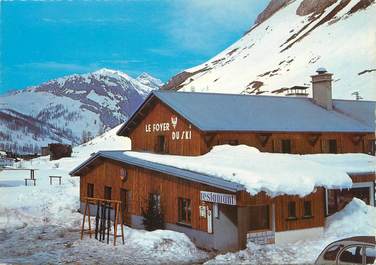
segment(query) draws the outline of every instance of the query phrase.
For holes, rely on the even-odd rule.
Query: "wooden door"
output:
[[[129,224],[130,226],[130,217],[128,209],[129,201],[129,191],[125,189],[121,188],[120,191],[121,210],[121,219],[124,225],[125,224]]]

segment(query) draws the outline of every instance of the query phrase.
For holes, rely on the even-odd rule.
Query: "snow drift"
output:
[[[376,208],[367,205],[361,200],[354,198],[344,209],[328,218],[326,224],[323,236],[317,239],[310,239],[282,245],[256,245],[249,242],[246,249],[235,253],[228,253],[223,255],[219,255],[204,264],[313,264],[323,249],[329,244],[337,240],[349,237],[363,235],[376,236]]]

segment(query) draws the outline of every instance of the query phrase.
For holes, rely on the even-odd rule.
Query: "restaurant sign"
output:
[[[227,194],[219,193],[204,191],[200,191],[200,197],[201,201],[205,201],[210,202],[222,204],[232,205],[236,205],[236,195]]]

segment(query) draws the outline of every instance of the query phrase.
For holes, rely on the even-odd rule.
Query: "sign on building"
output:
[[[231,205],[236,205],[236,195],[227,194],[211,192],[204,191],[200,191],[200,197],[201,201],[204,201],[216,203]]]

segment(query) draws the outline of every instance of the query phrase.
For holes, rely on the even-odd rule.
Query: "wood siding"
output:
[[[99,198],[104,198],[104,187],[108,186],[112,187],[112,199],[116,200],[120,200],[120,188],[130,191],[129,203],[127,206],[129,210],[128,214],[142,216],[142,208],[146,209],[148,197],[150,193],[159,193],[161,198],[161,206],[165,216],[166,223],[176,224],[178,220],[178,197],[191,199],[192,222],[190,226],[194,229],[203,231],[207,231],[207,219],[199,217],[200,191],[210,191],[231,194],[230,192],[218,189],[205,185],[187,181],[174,177],[145,169],[124,165],[108,160],[101,160],[103,161],[81,176],[80,185],[80,198],[87,196],[87,183],[94,183],[94,197]],[[120,178],[120,168],[126,168],[129,180],[122,182]],[[201,205],[207,205],[211,208],[211,203],[201,203]]]
[[[87,196],[87,184],[90,183],[94,184],[94,197],[99,198],[104,198],[104,186],[112,187],[112,199],[120,200],[120,189],[125,189],[130,192],[129,204],[126,206],[129,210],[128,215],[142,215],[142,208],[147,208],[147,201],[150,193],[159,193],[161,197],[161,205],[165,215],[165,221],[168,223],[177,224],[178,218],[178,197],[191,199],[191,204],[192,218],[191,227],[196,230],[207,231],[207,219],[199,217],[199,205],[206,205],[212,208],[211,203],[200,201],[200,191],[209,191],[230,194],[230,192],[205,185],[180,179],[176,177],[136,167],[121,164],[107,159],[103,159],[97,163],[98,164],[86,172],[81,176],[80,187],[80,198]],[[268,204],[275,203],[275,213],[276,231],[282,231],[320,226],[324,226],[324,203],[323,190],[319,188],[316,192],[304,198],[300,198],[297,196],[279,196],[272,199],[264,193],[260,193],[255,196],[251,196],[245,192],[237,192],[237,206],[246,206]],[[297,202],[297,220],[291,221],[287,221],[287,203],[292,200]],[[312,204],[313,217],[308,219],[301,218],[303,203],[304,200],[310,200]],[[126,170],[128,178],[124,183],[120,178],[120,171],[122,168]]]
[[[228,144],[234,141],[238,144],[243,144],[257,148],[261,151],[266,152],[282,153],[282,140],[291,140],[291,153],[296,154],[330,153],[329,152],[328,140],[337,140],[337,153],[367,153],[367,149],[368,141],[372,140],[375,138],[374,134],[362,134],[362,135],[350,133],[298,133],[294,132],[288,133],[280,133],[276,132],[272,133],[252,132],[243,133],[241,132],[220,132],[216,133],[208,133],[204,135],[205,138],[210,140],[206,142],[206,146],[202,149],[203,153],[208,152],[213,146],[223,144]]]
[[[166,144],[165,142],[166,153],[177,155],[199,155],[203,153],[202,148],[204,146],[202,133],[185,119],[161,102],[157,102],[143,119],[129,135],[131,139],[133,151],[142,151],[155,152],[157,143],[157,137],[161,135],[165,136]],[[159,124],[161,123],[168,123],[168,130],[158,130],[160,131],[153,130],[153,124]],[[177,119],[176,127],[174,129],[171,119],[176,117]],[[151,132],[146,132],[146,126],[150,126]]]
[[[329,140],[336,140],[337,144],[337,153],[367,153],[370,148],[371,141],[375,140],[375,133],[330,133],[324,132],[320,133],[298,132],[214,132],[202,132],[183,117],[166,105],[157,99],[156,101],[146,113],[144,118],[136,125],[129,135],[132,143],[132,150],[139,151],[156,152],[157,138],[160,134],[165,136],[165,141],[166,153],[177,155],[201,155],[207,153],[213,146],[223,144],[243,144],[257,148],[261,151],[278,153],[282,152],[281,140],[291,140],[291,153],[300,154],[329,153]],[[154,131],[152,125],[161,123],[168,123],[169,130],[165,131]],[[171,118],[177,117],[177,121],[176,128],[173,127]],[[146,126],[151,125],[151,132],[146,132]],[[173,134],[179,134],[179,139],[173,139]],[[190,139],[186,139],[188,134]]]
[[[371,174],[367,175],[352,175],[350,176],[352,180],[354,183],[365,182],[372,182],[376,181],[376,175],[374,174]]]
[[[316,191],[302,198],[298,196],[284,195],[271,198],[263,192],[259,193],[255,196],[251,196],[245,192],[241,192],[239,199],[239,203],[241,206],[258,205],[270,205],[269,209],[272,209],[271,205],[274,204],[275,213],[275,228],[276,232],[286,231],[290,230],[317,227],[323,226],[325,221],[325,194],[323,188],[318,188]],[[288,202],[292,202],[291,201],[296,203],[296,214],[297,219],[293,220],[288,220]],[[303,218],[304,201],[311,201],[312,217],[308,218]]]

